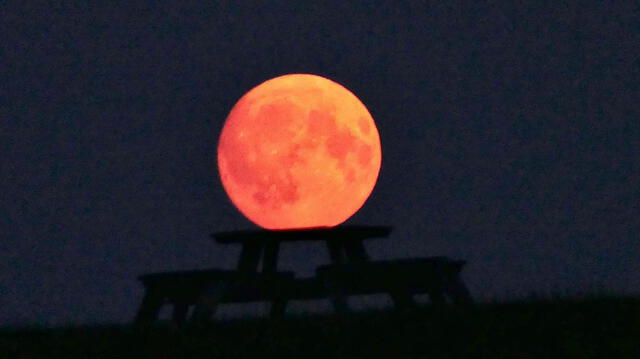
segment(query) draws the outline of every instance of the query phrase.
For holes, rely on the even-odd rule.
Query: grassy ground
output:
[[[0,356],[8,358],[117,358],[129,357],[150,358],[338,358],[619,358],[640,358],[640,298],[602,298],[598,299],[539,301],[474,306],[469,308],[446,308],[441,310],[425,307],[405,312],[387,311],[368,312],[341,316],[332,315],[290,318],[280,321],[257,319],[218,323],[206,328],[173,329],[161,325],[144,328],[118,326],[42,329],[0,330]]]

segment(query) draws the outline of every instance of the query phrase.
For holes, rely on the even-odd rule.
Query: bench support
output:
[[[158,317],[161,308],[163,304],[163,299],[161,295],[154,290],[147,288],[147,289],[142,302],[135,319],[136,323],[150,323],[155,321]]]

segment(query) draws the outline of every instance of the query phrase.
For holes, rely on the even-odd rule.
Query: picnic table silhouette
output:
[[[161,307],[167,303],[173,306],[172,321],[178,325],[185,323],[192,307],[191,322],[205,322],[210,321],[220,303],[242,303],[258,301],[271,301],[271,317],[281,317],[285,314],[287,303],[292,300],[329,298],[337,312],[349,312],[348,296],[385,293],[391,296],[396,308],[407,308],[415,305],[413,295],[427,293],[433,304],[439,305],[449,301],[455,303],[469,303],[473,301],[459,274],[466,262],[443,257],[409,258],[373,261],[368,257],[363,240],[387,237],[393,228],[386,226],[341,226],[330,228],[318,228],[270,231],[265,230],[223,232],[212,235],[219,244],[239,244],[243,247],[235,270],[217,269],[155,273],[146,274],[139,277],[145,288],[145,294],[135,319],[136,323],[147,323],[157,320]],[[317,267],[315,277],[298,279],[292,271],[278,271],[277,266],[280,245],[297,241],[324,241],[329,252],[331,263]]]

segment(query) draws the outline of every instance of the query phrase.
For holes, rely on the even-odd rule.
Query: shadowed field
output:
[[[640,298],[594,298],[578,300],[546,300],[480,305],[468,308],[446,308],[438,310],[427,306],[406,312],[388,311],[364,312],[341,316],[333,315],[290,317],[284,320],[250,319],[217,323],[208,327],[176,329],[161,325],[142,328],[117,326],[0,330],[0,356],[10,358],[118,358],[127,357],[150,358],[317,358],[517,358],[640,358]]]

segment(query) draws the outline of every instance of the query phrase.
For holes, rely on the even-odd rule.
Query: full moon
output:
[[[371,115],[363,103],[350,91],[334,81],[312,74],[290,74],[271,79],[252,89],[238,100],[227,117],[218,142],[217,157],[219,174],[224,188],[233,204],[250,220],[261,227],[274,230],[316,227],[333,227],[345,221],[361,208],[375,186],[381,166],[381,149],[378,131]]]

